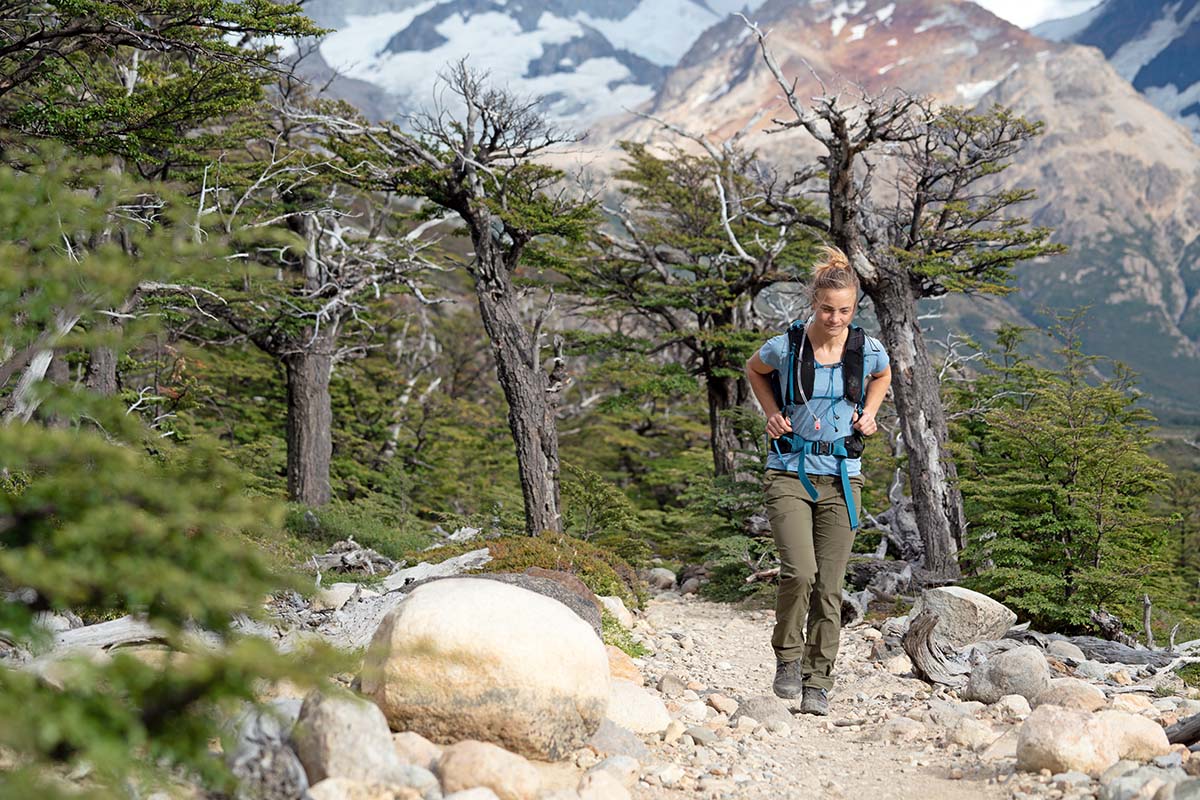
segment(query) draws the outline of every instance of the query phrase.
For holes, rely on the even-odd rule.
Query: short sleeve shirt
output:
[[[806,403],[798,402],[783,408],[783,413],[790,418],[793,432],[810,441],[835,441],[851,434],[854,404],[843,398],[842,364],[815,364],[813,394]],[[787,369],[788,337],[786,332],[768,340],[760,349],[758,354],[763,363],[786,374]],[[864,348],[864,369],[868,386],[871,375],[881,372],[889,365],[890,359],[881,342],[874,337],[866,336]],[[838,458],[821,455],[805,454],[804,470],[809,474],[822,475],[839,475]],[[766,468],[795,472],[801,455],[796,453],[779,454],[769,447]],[[861,474],[861,459],[845,459],[848,476]]]

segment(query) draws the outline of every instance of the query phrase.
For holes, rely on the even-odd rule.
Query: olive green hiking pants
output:
[[[803,658],[802,671],[805,685],[830,690],[833,684],[832,672],[839,646],[841,618],[841,594],[854,537],[839,477],[832,475],[808,475],[818,493],[818,499],[813,501],[795,474],[770,469],[764,481],[768,516],[781,562],[772,645],[778,659],[788,662]],[[857,507],[861,508],[862,476],[850,477]]]

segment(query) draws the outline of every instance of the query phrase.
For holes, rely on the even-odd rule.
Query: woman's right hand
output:
[[[772,439],[776,439],[785,434],[792,432],[792,426],[789,418],[781,412],[777,412],[767,418],[766,429],[768,436]]]

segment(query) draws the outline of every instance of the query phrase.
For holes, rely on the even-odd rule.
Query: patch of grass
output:
[[[376,507],[368,499],[354,502],[336,500],[321,508],[312,509],[299,505],[290,505],[283,527],[291,540],[288,544],[299,552],[297,560],[302,560],[315,550],[320,551],[337,541],[352,538],[360,545],[371,548],[385,556],[397,560],[428,545],[432,540],[431,534],[411,520],[400,517],[386,509]]]
[[[602,638],[605,644],[614,646],[621,650],[631,657],[635,658],[644,656],[649,652],[642,644],[634,640],[630,631],[625,628],[606,610],[601,611]]]
[[[483,567],[482,572],[522,572],[532,566],[568,572],[575,575],[597,595],[618,596],[630,610],[643,608],[646,598],[645,587],[629,564],[614,553],[603,548],[566,535],[547,533],[534,537],[520,535],[504,536],[481,543],[471,542],[441,547],[425,552],[412,552],[408,554],[410,562],[423,561],[437,563],[485,545],[493,559]]]
[[[1177,671],[1178,675],[1188,687],[1200,687],[1200,664],[1188,664]]]

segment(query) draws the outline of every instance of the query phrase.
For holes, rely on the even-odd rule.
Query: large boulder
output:
[[[597,636],[602,636],[601,615],[601,608],[593,593],[577,578],[569,573],[543,569],[536,573],[528,570],[524,573],[492,573],[469,576],[472,578],[498,581],[519,587],[556,600],[568,607],[591,626]]]
[[[610,691],[607,652],[592,628],[561,603],[525,589],[492,580],[450,578],[419,586],[383,619],[367,652],[361,679],[362,691],[375,700],[394,729],[414,731],[436,742],[449,743],[466,738],[493,742],[528,757],[557,760],[585,743],[605,716]]]
[[[975,642],[1000,639],[1016,621],[1017,615],[1001,603],[983,594],[958,586],[930,588],[924,591],[909,614],[909,619],[915,619],[923,610],[929,610],[937,614],[939,621],[935,631],[936,638],[955,648],[961,648]]]
[[[1002,696],[1013,694],[1021,695],[1031,702],[1050,686],[1050,670],[1041,650],[1034,645],[1018,647],[992,657],[972,671],[962,695],[967,700],[977,700],[989,704],[997,702]]]
[[[1097,777],[1120,759],[1118,741],[1105,722],[1087,712],[1067,709],[1051,705],[1042,705],[1035,709],[1018,730],[1017,748],[1016,752],[1018,769],[1035,772],[1045,769],[1058,773],[1074,770]]]

